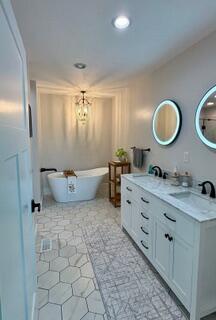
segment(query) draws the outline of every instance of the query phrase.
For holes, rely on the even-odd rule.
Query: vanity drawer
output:
[[[141,207],[145,208],[145,210],[149,210],[152,207],[153,201],[154,198],[147,192],[146,192],[142,189],[140,189],[138,194],[137,195],[137,201]]]
[[[164,203],[163,201],[159,201],[158,205],[157,206],[159,210],[157,210],[157,214],[158,218],[177,234],[186,242],[192,245],[193,245],[194,239],[195,222],[183,213],[177,209],[169,205]]]
[[[122,194],[127,194],[134,197],[134,199],[139,192],[139,187],[138,187],[133,183],[123,178],[122,179],[122,185],[121,190]]]

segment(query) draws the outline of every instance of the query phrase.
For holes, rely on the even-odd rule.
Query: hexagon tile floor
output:
[[[37,238],[36,243],[38,286],[36,298],[36,305],[35,320],[105,320],[109,319],[126,320],[145,320],[150,319],[155,320],[162,319],[166,320],[185,319],[177,304],[169,294],[168,287],[158,282],[158,277],[140,253],[132,244],[128,237],[122,232],[119,226],[120,222],[120,210],[113,207],[106,198],[99,198],[86,202],[59,204],[53,201],[51,197],[47,197],[44,202],[43,211],[36,216],[37,222]],[[52,251],[41,252],[41,239],[52,239]],[[97,281],[93,270],[93,266],[96,273]]]
[[[109,212],[117,218],[119,217],[119,211],[110,206],[107,200],[99,199],[88,202],[61,204],[54,202],[51,197],[46,197],[43,206],[43,211],[36,216],[37,228],[36,250],[37,262],[37,279],[38,287],[36,297],[36,305],[35,320],[104,320],[108,319],[105,313],[105,309],[94,273],[82,235],[82,226],[94,221],[97,215],[97,220],[101,220]],[[52,251],[41,252],[41,239],[52,239]],[[108,203],[109,210],[104,209],[104,201]]]

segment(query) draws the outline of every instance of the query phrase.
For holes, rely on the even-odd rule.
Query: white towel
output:
[[[77,178],[76,176],[68,176],[67,178],[68,190],[68,194],[75,193],[76,193],[76,188],[77,186],[76,187],[77,180],[76,182]]]

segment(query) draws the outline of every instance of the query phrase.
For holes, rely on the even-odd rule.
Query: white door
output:
[[[164,277],[168,280],[169,275],[170,263],[170,242],[168,238],[169,233],[169,229],[162,223],[157,219],[155,219],[155,226],[154,247],[154,259],[155,265],[158,270],[162,275]]]
[[[33,306],[33,299],[35,288],[34,253],[34,233],[31,209],[32,185],[31,178],[29,144],[27,118],[27,91],[26,60],[25,53],[9,0],[0,0],[0,304],[1,316],[2,320],[30,320]]]

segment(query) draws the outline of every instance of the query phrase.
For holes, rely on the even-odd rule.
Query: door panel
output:
[[[9,0],[0,0],[0,32],[1,44],[0,67],[0,79],[1,83],[0,90],[0,253],[0,296],[2,320],[31,320],[33,301],[33,295],[35,288],[34,255],[34,240],[33,223],[31,211],[32,185],[31,179],[30,160],[28,129],[26,126],[27,89],[26,64],[25,52]]]
[[[168,278],[169,274],[170,262],[170,244],[169,239],[165,238],[165,234],[168,233],[166,226],[156,219],[155,222],[155,233],[154,242],[155,240],[154,247],[154,259],[156,266],[160,271],[162,275]]]
[[[190,246],[185,243],[180,239],[176,236],[173,243],[171,265],[172,265],[171,276],[171,280],[178,294],[180,299],[189,307],[191,296],[192,262],[192,250]]]
[[[20,185],[19,172],[18,168],[19,164],[18,156],[14,155],[1,163],[1,182],[5,188],[1,188],[1,198],[2,202],[1,215],[1,261],[1,282],[3,318],[4,320],[15,319],[26,319],[25,301],[26,295],[24,283],[25,278],[24,271],[24,252],[22,247],[23,241],[22,242],[21,204],[19,190]]]
[[[8,25],[7,19],[0,4],[0,28],[1,50],[1,60],[2,62],[0,68],[0,81],[1,85],[0,92],[0,115],[1,113],[0,121],[1,125],[5,125],[20,128],[24,128],[25,124],[25,116],[23,100],[23,68],[22,59],[16,43],[14,40],[14,37]],[[3,39],[4,43],[1,43]]]

